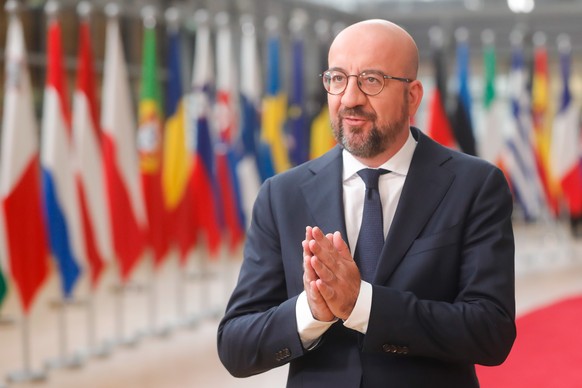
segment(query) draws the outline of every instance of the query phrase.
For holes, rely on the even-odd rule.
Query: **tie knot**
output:
[[[383,169],[376,169],[366,168],[358,171],[357,173],[361,178],[364,182],[366,186],[366,189],[378,189],[379,176],[387,173],[391,171]]]

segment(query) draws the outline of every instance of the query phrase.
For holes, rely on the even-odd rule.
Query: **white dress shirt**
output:
[[[390,228],[402,191],[416,145],[416,141],[409,131],[409,137],[401,149],[390,159],[379,167],[390,171],[390,173],[381,175],[379,181],[379,191],[382,203],[383,217],[383,230],[385,238]],[[357,160],[347,151],[343,149],[343,198],[347,239],[353,257],[362,220],[365,191],[365,184],[356,172],[368,167]],[[305,348],[310,348],[335,321],[329,322],[322,322],[314,319],[309,308],[305,291],[299,295],[296,306],[296,318],[299,335]],[[347,327],[365,334],[367,330],[372,300],[372,285],[362,280],[357,301],[352,313],[343,324]],[[328,234],[335,231],[323,231]],[[346,236],[342,236],[345,240]]]

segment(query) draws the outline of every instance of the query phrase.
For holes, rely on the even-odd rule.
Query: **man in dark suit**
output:
[[[417,78],[419,52],[411,36],[397,25],[380,19],[356,23],[339,33],[331,46],[328,58],[330,69],[321,75],[328,95],[331,123],[339,145],[323,156],[265,181],[255,202],[239,279],[218,329],[218,350],[222,362],[233,376],[251,376],[290,362],[287,387],[478,387],[474,364],[497,365],[505,360],[515,339],[514,244],[511,221],[512,199],[502,171],[484,161],[440,146],[408,123],[416,112],[424,91]],[[368,183],[366,175],[375,175],[375,183]],[[380,223],[378,237],[371,223]]]

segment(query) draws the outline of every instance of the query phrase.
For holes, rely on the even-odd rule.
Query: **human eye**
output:
[[[362,81],[368,85],[372,86],[376,86],[380,84],[381,84],[382,81],[380,76],[376,74],[372,73],[362,73],[360,77]]]
[[[336,84],[340,84],[345,82],[346,76],[342,73],[338,72],[334,72],[330,74],[330,78],[331,82]]]

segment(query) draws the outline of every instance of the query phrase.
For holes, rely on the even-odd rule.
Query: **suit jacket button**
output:
[[[275,360],[279,362],[284,360],[290,357],[291,355],[289,348],[285,348],[281,350],[276,352],[275,355]]]
[[[387,353],[396,353],[396,346],[394,345],[388,344],[384,344],[383,347],[383,351]]]

